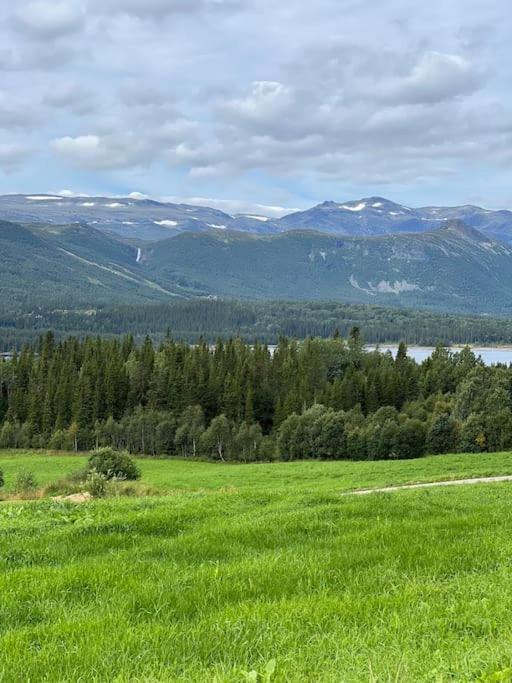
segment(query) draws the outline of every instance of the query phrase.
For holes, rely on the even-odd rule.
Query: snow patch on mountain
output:
[[[341,205],[340,206],[339,208],[355,212],[363,211],[366,207],[366,202],[361,202],[355,205],[349,205],[345,204]]]
[[[370,285],[374,291],[382,293],[392,293],[397,295],[403,292],[406,292],[420,290],[421,288],[416,284],[407,282],[406,280],[396,281],[393,284],[388,281],[382,280],[377,285],[373,287]]]
[[[364,287],[360,285],[354,275],[350,275],[349,281],[352,287],[373,296],[379,293],[392,294],[398,295],[404,292],[417,291],[421,291],[420,287],[414,283],[410,283],[405,280],[391,282],[386,280],[382,280],[374,286],[371,282],[367,283],[368,287]]]
[[[178,222],[173,220],[166,219],[164,220],[154,221],[154,224],[164,227],[168,227],[173,228],[177,226],[178,226]]]

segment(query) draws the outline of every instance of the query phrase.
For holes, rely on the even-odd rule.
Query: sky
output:
[[[0,6],[0,192],[126,195],[134,192],[157,198],[207,204],[230,211],[256,210],[277,215],[326,200],[341,201],[379,195],[414,206],[474,203],[491,208],[512,208],[512,53],[509,0],[431,0],[421,3],[410,0],[316,0],[310,3],[293,0],[17,0]]]

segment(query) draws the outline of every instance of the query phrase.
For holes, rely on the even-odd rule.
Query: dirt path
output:
[[[480,477],[441,481],[399,485],[380,488],[375,488],[356,490],[342,493],[344,495],[364,495],[383,492],[393,492],[402,490],[452,486],[472,484],[489,483],[512,481],[512,475],[505,475],[503,476],[498,476]]]

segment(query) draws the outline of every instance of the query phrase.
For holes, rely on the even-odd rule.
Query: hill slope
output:
[[[79,302],[93,303],[129,301],[149,301],[167,299],[173,293],[152,282],[130,265],[136,265],[137,250],[115,242],[102,234],[82,226],[69,226],[50,231],[40,228],[36,231],[20,225],[0,221],[0,289],[2,293],[2,307],[15,306],[19,303],[32,303],[37,304],[64,299],[74,303]]]
[[[459,222],[449,222],[442,228],[426,233],[363,238],[340,238],[310,231],[293,231],[274,236],[258,236],[236,233],[183,234],[144,250],[141,264],[150,277],[164,284],[171,282],[186,282],[196,294],[226,297],[309,299],[341,299],[345,301],[426,307],[447,310],[505,313],[512,310],[512,247],[490,239]]]
[[[309,300],[338,300],[355,303],[369,303],[389,306],[424,307],[445,311],[507,315],[512,312],[512,247],[489,238],[473,228],[456,221],[430,232],[372,237],[339,237],[307,230],[286,232],[270,236],[218,230],[200,233],[185,233],[140,247],[134,247],[87,225],[75,224],[63,226],[47,225],[23,226],[0,221],[0,285],[3,296],[3,309],[8,303],[14,311],[18,303],[43,304],[63,299],[72,303],[140,303],[165,300],[177,296],[188,298],[202,296],[231,298]]]

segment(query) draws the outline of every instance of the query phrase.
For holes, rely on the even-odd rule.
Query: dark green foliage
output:
[[[451,452],[457,447],[457,425],[454,419],[448,413],[444,413],[433,418],[428,430],[427,437],[427,449],[429,453],[435,454]]]
[[[399,427],[396,435],[395,448],[395,454],[397,458],[414,458],[419,457],[425,453],[426,430],[425,426],[419,419],[406,419]]]
[[[408,357],[403,344],[395,360],[390,353],[365,352],[359,329],[353,328],[347,341],[338,335],[330,339],[309,339],[300,343],[282,337],[274,351],[259,343],[248,345],[238,338],[219,342],[213,347],[205,342],[192,346],[168,338],[158,347],[147,337],[139,347],[130,336],[121,341],[98,338],[57,340],[49,333],[41,339],[35,352],[28,348],[0,365],[0,385],[4,402],[0,441],[0,448],[50,448],[62,450],[108,449],[108,458],[120,457],[116,451],[153,455],[172,455],[253,462],[282,458],[363,459],[414,458],[426,453],[503,450],[512,446],[512,368],[484,366],[467,348],[456,354],[442,347],[420,365]],[[117,464],[95,467],[100,472],[118,474]]]
[[[5,484],[4,474],[2,470],[0,470],[0,488],[4,486]]]
[[[374,303],[453,310],[469,312],[481,311],[508,314],[511,310],[512,274],[512,248],[500,242],[489,242],[489,238],[459,222],[451,222],[431,232],[373,237],[340,237],[307,230],[287,232],[270,236],[260,236],[231,232],[184,233],[159,242],[145,250],[144,271],[147,277],[167,287],[181,286],[191,294],[254,299],[285,299],[306,300],[331,298],[356,303]]]
[[[109,479],[118,478],[116,479],[135,480],[140,479],[141,473],[139,468],[135,462],[128,453],[116,451],[111,448],[105,447],[96,450],[92,453],[88,461],[88,466],[89,472],[94,472]]]
[[[50,328],[54,329],[58,338],[66,337],[66,333],[121,335],[129,330],[141,343],[148,332],[155,341],[162,341],[170,328],[175,339],[196,343],[203,338],[211,343],[220,337],[239,336],[251,342],[255,339],[274,345],[283,335],[305,340],[308,336],[339,339],[348,336],[353,326],[364,330],[365,341],[369,343],[397,342],[404,339],[408,344],[433,345],[437,343],[476,343],[485,344],[512,343],[512,321],[508,319],[493,319],[486,316],[469,317],[400,308],[389,308],[366,304],[350,304],[332,301],[316,302],[244,302],[225,300],[175,300],[170,303],[104,306],[95,301],[93,305],[75,305],[71,311],[67,300],[55,300],[52,306],[44,306],[37,299],[12,308],[13,301],[3,299],[0,303],[0,350],[10,351],[14,348],[20,349],[25,343],[36,342],[39,334]],[[118,356],[106,368],[106,383],[112,383],[122,371]],[[397,359],[397,364],[403,362],[403,349]]]

